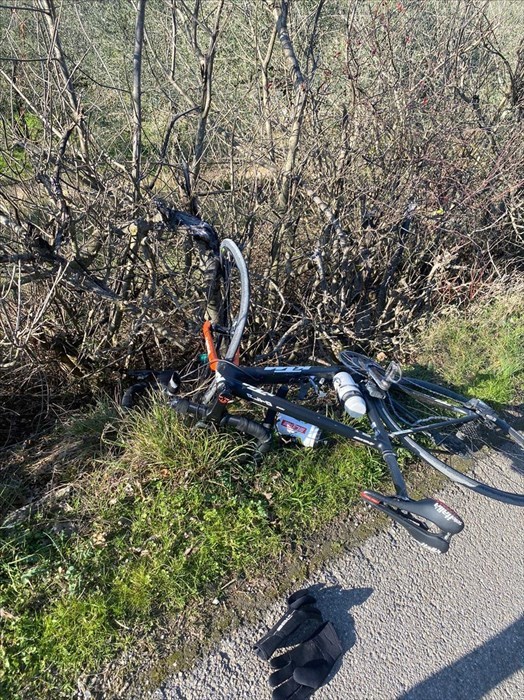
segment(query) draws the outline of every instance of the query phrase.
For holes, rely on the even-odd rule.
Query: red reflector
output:
[[[376,504],[380,504],[382,502],[381,501],[373,497],[369,494],[368,493],[363,491],[360,495],[364,499],[372,503]]]

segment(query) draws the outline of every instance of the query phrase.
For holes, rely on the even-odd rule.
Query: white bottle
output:
[[[290,437],[300,442],[307,447],[312,447],[316,445],[320,437],[320,431],[318,427],[281,413],[277,413],[275,427],[278,433],[285,437]]]
[[[333,384],[339,399],[344,404],[344,408],[347,414],[354,418],[362,418],[366,413],[366,406],[365,401],[356,383],[348,372],[339,372],[333,378]]]

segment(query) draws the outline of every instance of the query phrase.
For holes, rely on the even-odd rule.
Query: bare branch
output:
[[[133,162],[132,174],[135,185],[135,199],[138,200],[140,196],[141,162],[142,113],[141,75],[142,67],[142,54],[143,48],[145,16],[146,0],[138,0],[135,30],[135,41],[133,57],[133,147],[132,164]]]
[[[88,139],[84,120],[81,109],[79,100],[61,43],[58,31],[58,20],[54,5],[54,0],[36,0],[44,15],[49,37],[51,48],[54,54],[55,61],[59,68],[64,82],[65,93],[70,105],[74,120],[78,128],[82,156],[87,162],[88,158]]]
[[[18,11],[24,11],[47,14],[47,10],[37,7],[21,6],[15,5],[17,6],[10,5],[0,4],[0,9],[4,9]]]
[[[200,172],[202,155],[204,150],[208,118],[211,106],[213,78],[213,69],[217,46],[221,17],[224,5],[224,0],[220,0],[216,10],[213,29],[209,33],[207,50],[205,55],[199,47],[196,35],[196,29],[198,21],[199,2],[196,3],[193,18],[193,47],[200,57],[201,89],[200,113],[195,140],[191,167],[190,194],[190,210],[196,214],[198,209],[195,191]]]

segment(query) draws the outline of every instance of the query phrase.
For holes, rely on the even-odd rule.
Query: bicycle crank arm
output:
[[[442,513],[434,508],[433,503],[439,503],[430,499],[423,499],[422,501],[406,500],[395,497],[389,497],[373,491],[363,491],[360,496],[372,507],[384,513],[404,527],[413,538],[432,551],[443,553],[448,552],[451,536],[461,531],[464,525],[461,519],[445,505],[441,507],[447,513],[451,513],[456,521],[448,521]],[[440,532],[431,532],[425,522],[414,517],[417,514],[439,528]],[[436,517],[434,512],[439,513]],[[431,514],[431,519],[427,516]]]

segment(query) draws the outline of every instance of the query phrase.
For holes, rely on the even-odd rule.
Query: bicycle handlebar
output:
[[[123,408],[130,409],[134,406],[136,397],[150,388],[162,389],[169,396],[169,405],[181,415],[187,415],[204,422],[209,419],[213,407],[209,405],[196,403],[184,398],[174,396],[180,385],[180,378],[174,370],[165,370],[160,372],[152,370],[129,371],[130,375],[142,380],[127,389],[121,401]],[[246,417],[224,413],[217,422],[220,427],[229,426],[242,433],[257,439],[257,445],[255,450],[254,457],[257,464],[272,448],[272,433],[261,424]]]
[[[240,432],[255,438],[257,441],[257,445],[254,456],[256,462],[260,461],[271,449],[272,445],[272,435],[270,431],[259,423],[246,417],[233,415],[224,412],[218,426],[223,427],[229,426]],[[208,418],[212,408],[209,406],[192,402],[187,399],[175,397],[170,400],[170,406],[176,411],[182,415],[188,415],[194,418],[204,421]]]
[[[136,396],[142,394],[149,388],[161,388],[170,395],[175,394],[179,387],[181,382],[180,377],[176,371],[171,369],[161,371],[151,370],[131,370],[127,372],[127,375],[139,380],[139,381],[127,389],[122,397],[121,404],[125,409],[132,409],[135,403]]]

